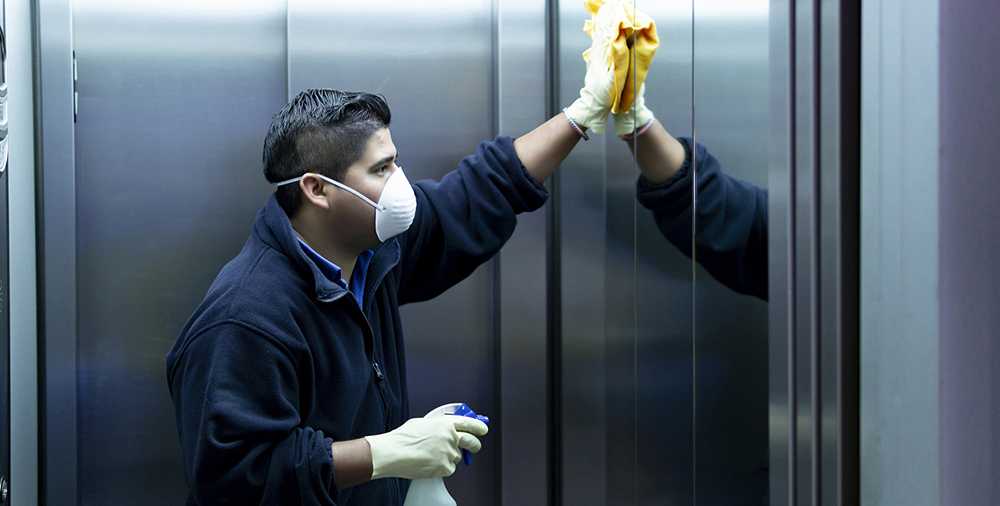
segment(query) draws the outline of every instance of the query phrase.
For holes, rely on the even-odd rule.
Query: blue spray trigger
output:
[[[470,408],[466,404],[461,403],[452,414],[456,416],[463,416],[471,418],[475,418],[488,425],[490,419],[486,416],[478,415]],[[466,466],[471,465],[471,452],[464,449],[462,450],[463,460]]]

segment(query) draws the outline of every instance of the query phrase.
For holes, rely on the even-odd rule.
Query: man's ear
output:
[[[299,186],[304,198],[310,203],[325,210],[329,210],[330,206],[327,195],[325,182],[315,174],[307,173],[298,182]]]

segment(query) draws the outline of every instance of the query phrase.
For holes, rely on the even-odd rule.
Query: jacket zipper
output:
[[[372,354],[370,358],[375,376],[376,380],[376,389],[382,404],[385,419],[384,428],[384,432],[388,432],[390,424],[389,405],[384,392],[385,375],[382,371],[376,358],[377,354],[375,338],[366,314],[356,299],[353,301],[358,304],[358,308],[367,324],[369,328],[369,334],[372,335]]]
[[[376,388],[381,401],[385,418],[385,432],[389,432],[390,421],[391,417],[389,415],[389,406],[383,391],[385,378],[384,374],[381,371],[378,362],[373,359],[372,361],[373,369],[376,379]]]
[[[389,412],[389,405],[384,392],[384,385],[385,377],[380,368],[376,358],[376,345],[373,331],[362,306],[352,294],[353,304],[356,304],[363,318],[369,326],[369,333],[372,337],[372,355],[370,358],[376,378],[376,389],[383,407],[383,412],[385,417],[384,432],[389,432],[391,423],[391,418]],[[343,291],[328,299],[319,299],[323,302],[332,302],[338,300],[351,292]],[[380,283],[385,274],[384,272],[377,279],[376,286]]]

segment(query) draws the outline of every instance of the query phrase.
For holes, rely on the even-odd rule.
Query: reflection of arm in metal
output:
[[[684,146],[676,139],[669,134],[658,121],[654,121],[647,131],[633,140],[628,141],[629,147],[636,156],[636,161],[645,178],[650,182],[656,184],[666,181],[679,171],[684,164],[687,156]]]
[[[723,173],[718,160],[701,144],[696,145],[688,138],[664,140],[665,130],[652,128],[638,139],[637,163],[643,173],[637,184],[637,197],[642,204],[653,212],[657,225],[666,238],[686,255],[691,256],[692,226],[692,185],[697,174],[697,207],[696,226],[697,260],[712,276],[731,289],[766,300],[768,287],[767,262],[768,229],[767,214],[767,190]],[[693,149],[696,171],[690,171]],[[678,146],[682,154],[678,164]]]

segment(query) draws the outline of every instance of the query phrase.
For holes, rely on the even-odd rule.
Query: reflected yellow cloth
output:
[[[612,113],[628,111],[635,99],[635,93],[642,85],[659,44],[655,24],[652,19],[636,9],[631,1],[623,0],[584,0],[585,7],[593,17],[585,22],[584,31],[593,38],[595,34],[610,37],[608,63],[614,74],[614,87],[611,91],[612,95]],[[588,59],[591,48],[583,53],[584,60]]]

